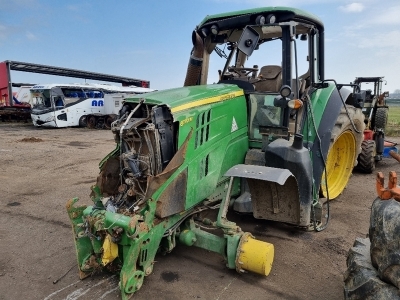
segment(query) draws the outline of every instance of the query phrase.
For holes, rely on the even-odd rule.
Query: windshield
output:
[[[31,97],[33,105],[33,108],[50,108],[52,107],[50,97],[50,90],[48,89],[34,89],[36,90],[31,90]]]
[[[315,29],[310,25],[298,23],[278,25],[251,26],[252,29],[259,34],[259,39],[257,45],[251,55],[247,55],[238,49],[242,30],[238,31],[229,31],[214,40],[221,39],[221,42],[213,44],[215,50],[211,53],[209,63],[209,77],[206,83],[215,83],[221,80],[237,79],[250,81],[253,85],[256,80],[276,79],[274,83],[270,86],[264,85],[260,91],[268,91],[277,92],[282,84],[292,85],[296,85],[295,78],[303,78],[310,75],[310,56],[314,57],[314,66],[317,66],[317,56],[316,45],[318,41],[311,33],[315,33]],[[273,85],[282,79],[278,88]],[[299,88],[299,82],[292,90]],[[318,74],[318,70],[314,70],[314,74]],[[281,77],[286,74],[286,78]],[[242,71],[240,68],[246,68]]]
[[[281,119],[282,111],[280,107],[274,107],[274,95],[257,94],[249,94],[249,129],[250,139],[261,139],[260,127],[277,126],[281,126]]]

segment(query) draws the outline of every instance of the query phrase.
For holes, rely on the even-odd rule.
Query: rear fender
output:
[[[310,210],[309,205],[305,207],[301,204],[299,188],[297,181],[292,172],[287,169],[282,169],[278,168],[261,166],[240,164],[233,167],[226,172],[225,176],[244,178],[247,182],[251,196],[254,217],[260,219],[265,219],[283,222],[302,226],[306,226],[310,223],[309,213],[304,214]]]
[[[318,134],[321,140],[320,143],[315,133],[310,139],[310,132],[315,132],[312,124],[308,129],[305,122],[303,124],[304,146],[311,150],[311,158],[313,162],[313,168],[314,186],[319,187],[321,182],[321,178],[324,168],[324,160],[326,160],[330,144],[332,130],[343,106],[343,103],[336,87],[332,87],[330,91],[326,91],[311,99]],[[341,88],[340,92],[344,101],[345,101],[350,94],[349,90]],[[317,106],[322,107],[322,111],[318,112]],[[320,156],[322,151],[323,158]]]

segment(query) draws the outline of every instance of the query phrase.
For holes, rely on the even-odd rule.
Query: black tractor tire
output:
[[[371,209],[371,216],[370,221],[369,236],[371,243],[371,260],[372,264],[377,270],[381,279],[395,286],[400,290],[400,207],[400,203],[393,199],[387,200],[382,200],[378,197],[373,203]]]
[[[376,153],[376,145],[374,140],[364,140],[361,145],[362,150],[358,157],[358,163],[356,169],[362,172],[370,174],[374,171],[376,163],[375,159]]]
[[[385,130],[387,125],[388,119],[388,108],[386,107],[378,107],[376,110],[375,116],[375,120],[374,125],[376,129],[382,129],[384,132]]]
[[[357,158],[361,151],[361,144],[364,137],[363,132],[365,128],[365,124],[364,121],[365,117],[361,109],[346,105],[346,108],[343,106],[332,130],[330,145],[326,162],[326,169],[328,180],[329,199],[334,199],[340,195],[346,186],[354,168],[357,164]],[[321,180],[321,193],[323,197],[327,197],[326,187],[325,172],[323,172]]]
[[[87,117],[88,116],[85,115],[81,116],[78,123],[79,125],[79,127],[87,127]]]
[[[370,240],[368,239],[356,238],[352,248],[349,250],[347,258],[347,269],[344,275],[344,298],[347,300],[361,300],[372,299],[376,300],[381,299],[381,300],[392,299],[400,299],[400,295],[396,287],[385,282],[380,279],[378,272],[373,266],[371,262],[370,249]]]

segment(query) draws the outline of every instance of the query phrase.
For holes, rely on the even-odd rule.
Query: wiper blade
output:
[[[224,51],[217,47],[214,48],[216,49],[214,49],[217,54],[222,58],[223,58],[227,59],[228,57]]]

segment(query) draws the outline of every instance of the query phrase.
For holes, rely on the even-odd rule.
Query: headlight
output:
[[[286,85],[282,86],[280,90],[280,94],[281,96],[286,98],[286,97],[290,96],[291,92],[292,92],[290,86]]]

